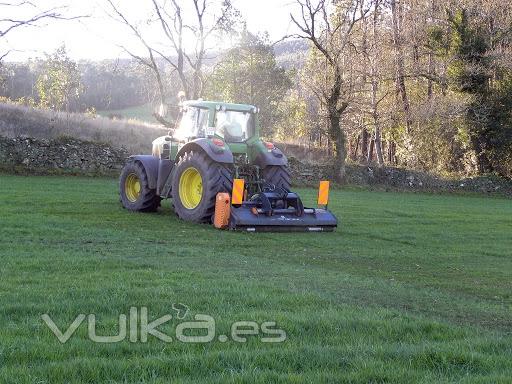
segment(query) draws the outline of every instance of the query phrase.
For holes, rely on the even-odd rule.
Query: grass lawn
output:
[[[349,191],[331,191],[331,207],[342,221],[341,229],[331,234],[253,234],[221,232],[209,226],[183,223],[172,214],[167,201],[158,214],[135,214],[124,211],[118,203],[116,180],[106,179],[0,176],[0,383],[120,382],[125,383],[224,383],[228,382],[289,383],[345,382],[350,383],[508,383],[512,382],[512,201],[497,198]],[[62,345],[40,317],[47,313],[63,332],[79,314],[96,314],[98,335],[116,335],[119,315],[128,314],[131,307],[147,307],[151,320],[172,313],[175,318],[158,329],[174,337],[170,344],[149,336],[148,342],[95,343],[88,338],[86,319],[67,343]],[[281,343],[262,343],[262,336],[248,336],[247,343],[218,341],[218,335],[231,335],[230,326],[238,320],[275,321],[288,337]],[[175,327],[184,321],[193,321],[197,313],[214,317],[216,339],[209,343],[185,343],[175,340]],[[171,304],[180,302],[191,308],[185,320],[178,320]],[[313,204],[316,190],[299,190],[306,203]]]

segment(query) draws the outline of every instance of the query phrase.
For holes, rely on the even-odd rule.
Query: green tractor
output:
[[[152,155],[141,155],[131,156],[122,171],[120,179],[120,196],[123,207],[131,211],[149,212],[158,210],[162,199],[172,198],[175,213],[183,220],[199,223],[213,223],[217,196],[222,193],[231,194],[234,179],[244,179],[244,202],[233,207],[230,225],[231,229],[243,229],[263,228],[275,230],[285,227],[295,229],[309,227],[333,229],[336,225],[335,219],[324,225],[325,220],[301,221],[301,217],[311,213],[303,207],[299,197],[290,192],[290,175],[286,156],[271,143],[263,141],[259,136],[258,108],[250,105],[232,104],[199,100],[182,102],[180,121],[172,135],[163,136],[153,142]],[[280,220],[263,220],[273,216],[286,219]]]

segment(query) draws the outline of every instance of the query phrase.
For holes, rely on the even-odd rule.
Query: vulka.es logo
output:
[[[124,314],[119,314],[118,334],[109,336],[99,336],[96,331],[96,316],[92,314],[79,314],[63,333],[47,313],[42,315],[42,319],[61,343],[65,343],[72,337],[87,317],[88,338],[92,341],[98,343],[115,343],[123,341],[128,337],[130,342],[138,342],[147,343],[149,335],[169,344],[174,338],[158,329],[173,319],[172,314],[168,314],[149,322],[148,307],[131,307],[128,316]],[[247,336],[260,336],[260,341],[266,343],[278,343],[286,340],[286,331],[276,328],[276,322],[269,321],[259,324],[253,321],[239,321],[231,324],[231,340],[242,343],[247,341]],[[196,314],[193,321],[179,323],[175,329],[175,336],[177,341],[185,343],[208,343],[214,341],[216,337],[216,326],[215,319],[208,315]],[[229,336],[219,335],[217,340],[224,342],[230,340]],[[178,312],[177,319],[182,320],[184,316],[179,316],[184,312]],[[200,333],[200,335],[190,335],[192,334]]]

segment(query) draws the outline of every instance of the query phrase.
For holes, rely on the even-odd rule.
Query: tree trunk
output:
[[[375,149],[377,156],[378,165],[383,167],[384,163],[382,151],[381,130],[379,119],[377,97],[378,85],[376,77],[372,68],[372,114],[374,129],[374,141]]]
[[[384,161],[382,151],[381,130],[378,104],[379,104],[378,96],[379,88],[379,77],[377,59],[375,53],[370,61],[371,73],[371,87],[372,91],[371,95],[372,111],[375,139],[375,148],[377,156],[378,165],[383,167]],[[373,53],[379,43],[378,38],[377,24],[378,22],[378,11],[379,3],[376,1],[374,5],[375,6],[372,25],[372,39]]]
[[[369,136],[368,131],[365,126],[362,129],[362,133],[361,135],[362,137],[361,142],[362,140],[361,147],[361,160],[362,162],[366,162],[367,160],[368,148],[368,144]]]
[[[339,69],[337,69],[335,75],[334,83],[330,90],[330,94],[326,101],[329,118],[329,122],[328,133],[334,145],[335,155],[335,166],[337,170],[335,176],[336,181],[340,183],[344,182],[346,167],[346,137],[345,132],[341,125],[341,116],[348,106],[348,103],[344,102],[339,106],[343,81]]]
[[[428,71],[429,77],[427,80],[427,92],[428,100],[431,100],[433,95],[433,81],[431,80],[433,75],[434,69],[433,53],[429,51],[428,58]]]
[[[380,128],[378,121],[379,120],[375,120],[375,147],[377,158],[378,164],[381,168],[384,164],[383,153],[382,148],[382,144]]]
[[[427,80],[427,92],[428,100],[431,100],[433,95],[433,83],[432,79],[434,75],[434,54],[432,49],[430,49],[428,55],[428,74],[429,76]],[[432,24],[433,23],[435,11],[435,0],[431,0],[430,2],[429,13],[429,20]]]
[[[375,141],[373,137],[370,141],[367,156],[367,164],[369,165],[373,162],[374,146]]]
[[[345,168],[346,158],[346,139],[344,131],[341,128],[341,119],[340,115],[336,112],[332,113],[329,113],[329,135],[334,146],[334,152],[335,156],[334,160],[336,171],[335,176],[335,180],[340,183],[344,182],[346,167]]]
[[[401,4],[395,0],[390,0],[392,18],[393,40],[395,55],[395,66],[396,76],[395,81],[398,96],[399,94],[405,121],[405,146],[408,152],[408,157],[411,158],[414,156],[411,137],[412,133],[412,120],[410,108],[410,104],[405,83],[405,69],[401,30],[402,24],[402,4]]]
[[[396,83],[397,91],[401,98],[402,106],[405,117],[406,129],[407,134],[410,134],[412,123],[410,111],[410,106],[405,83],[405,73],[404,56],[402,46],[401,28],[402,18],[402,8],[401,4],[396,5],[396,0],[390,0],[392,14],[393,36],[393,42],[395,51],[396,79]]]
[[[358,154],[361,140],[361,135],[358,135],[356,140],[356,144],[354,152],[352,154],[352,159],[353,161],[357,161]]]

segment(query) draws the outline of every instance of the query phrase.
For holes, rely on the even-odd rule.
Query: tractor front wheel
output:
[[[221,192],[231,192],[233,180],[232,172],[227,165],[215,162],[203,152],[197,152],[191,151],[182,156],[175,168],[172,183],[172,197],[176,214],[183,220],[199,223],[209,222],[214,213],[216,195]]]
[[[123,207],[131,211],[148,212],[152,212],[157,210],[161,201],[160,197],[156,195],[156,190],[150,188],[146,171],[141,162],[130,160],[124,167],[121,173],[120,180],[120,199]]]

